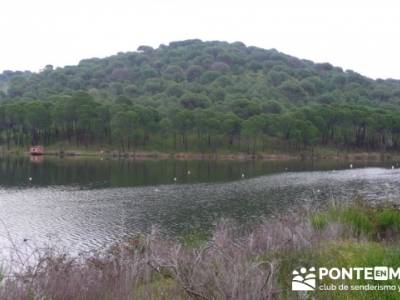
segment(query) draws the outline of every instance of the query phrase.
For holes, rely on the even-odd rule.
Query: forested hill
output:
[[[317,145],[336,147],[379,149],[397,149],[400,136],[400,80],[373,80],[355,72],[335,67],[328,63],[314,63],[275,51],[246,46],[242,43],[204,42],[196,39],[162,45],[156,49],[141,45],[136,52],[121,53],[107,58],[82,60],[78,65],[55,69],[49,64],[40,73],[4,71],[0,76],[0,144],[23,146],[35,143],[85,146],[96,145],[134,149],[208,151],[222,149],[234,151],[268,151],[275,148],[300,150]]]

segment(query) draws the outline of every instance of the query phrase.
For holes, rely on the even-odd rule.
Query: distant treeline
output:
[[[81,92],[71,96],[64,96],[56,101],[21,101],[11,102],[0,105],[0,117],[1,143],[10,146],[26,146],[39,143],[47,145],[57,142],[67,142],[75,146],[106,145],[113,147],[119,147],[123,150],[146,149],[168,150],[213,151],[220,149],[253,152],[274,149],[299,150],[317,145],[375,149],[399,149],[400,135],[400,113],[386,109],[375,109],[363,106],[309,105],[295,110],[276,113],[266,113],[261,111],[246,117],[248,106],[232,106],[232,111],[222,112],[209,108],[177,109],[168,115],[164,115],[154,108],[141,105],[134,105],[124,97],[120,97],[112,104],[95,101],[93,97],[86,93]]]
[[[124,150],[142,149],[172,151],[213,151],[222,150],[255,152],[273,149],[292,150],[308,149],[315,146],[388,150],[399,150],[400,116],[400,82],[395,80],[371,80],[352,71],[344,71],[327,63],[318,64],[283,54],[275,50],[266,50],[254,47],[246,47],[243,43],[203,42],[197,39],[163,45],[156,49],[146,46],[140,46],[137,52],[122,53],[108,58],[83,60],[78,65],[55,69],[49,65],[39,73],[6,71],[0,74],[0,143],[9,147],[36,144],[53,144],[57,142],[79,146],[101,145]]]

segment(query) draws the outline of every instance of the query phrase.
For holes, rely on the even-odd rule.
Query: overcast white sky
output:
[[[84,58],[109,56],[118,52],[136,50],[139,45],[150,45],[157,48],[160,43],[167,44],[172,41],[194,38],[209,40],[242,41],[246,44],[269,49],[274,48],[285,53],[319,62],[328,62],[346,69],[350,69],[374,78],[400,78],[400,2],[393,0],[372,1],[368,0],[302,0],[248,0],[244,1],[230,0],[140,0],[0,0],[0,70],[38,70],[48,64],[59,66],[75,64]]]

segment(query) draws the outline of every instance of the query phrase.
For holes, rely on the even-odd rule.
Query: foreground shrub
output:
[[[326,213],[316,213],[312,215],[310,219],[312,224],[313,228],[317,230],[321,230],[325,229],[329,222],[329,221],[328,217]]]
[[[304,267],[333,266],[337,267],[386,265],[398,266],[400,262],[400,254],[398,247],[399,212],[391,207],[375,208],[356,205],[336,206],[322,212],[303,212],[266,220],[248,232],[239,234],[234,225],[223,220],[207,240],[203,235],[193,235],[180,241],[167,239],[154,230],[150,235],[138,237],[112,247],[105,251],[97,251],[73,257],[52,249],[34,251],[34,263],[24,264],[22,260],[17,260],[13,271],[5,272],[0,284],[0,299],[61,299],[66,300],[123,299],[298,299],[299,295],[290,289],[292,271],[300,266]],[[382,294],[361,292],[330,294],[317,291],[311,297],[342,299],[377,299]],[[383,298],[395,299],[389,291]],[[382,233],[391,230],[390,238]],[[16,257],[22,257],[21,253],[16,253]]]
[[[367,235],[371,234],[374,228],[374,226],[367,213],[367,212],[360,208],[354,207],[350,207],[341,212],[340,218],[340,222],[341,221],[349,225],[350,225],[351,229],[353,229],[356,235],[359,236],[363,234]]]

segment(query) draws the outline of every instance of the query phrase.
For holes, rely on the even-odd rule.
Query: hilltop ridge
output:
[[[78,65],[55,68],[49,64],[39,73],[4,71],[0,76],[0,138],[4,144],[20,146],[39,143],[51,144],[60,142],[80,146],[94,144],[108,145],[112,147],[173,151],[215,151],[221,149],[232,151],[263,152],[274,147],[289,150],[305,149],[317,145],[339,148],[386,149],[397,150],[400,121],[397,115],[400,101],[400,80],[374,80],[349,70],[345,71],[328,63],[316,63],[284,54],[274,49],[268,50],[246,45],[240,42],[230,43],[217,41],[207,42],[195,39],[168,43],[155,49],[148,46],[141,46],[134,52],[119,53],[105,58],[83,59]]]

